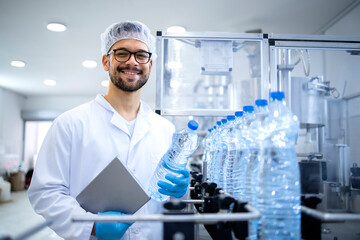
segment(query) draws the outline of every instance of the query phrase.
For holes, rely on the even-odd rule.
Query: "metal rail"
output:
[[[183,202],[187,204],[200,204],[204,203],[204,200],[198,199],[190,199],[188,200],[181,200],[181,202]]]
[[[244,207],[250,212],[240,213],[215,213],[203,214],[181,215],[165,215],[161,214],[139,215],[96,215],[92,216],[84,215],[78,215],[74,216],[72,220],[75,222],[124,222],[147,221],[174,222],[189,222],[206,224],[220,222],[246,221],[250,220],[259,219],[261,215],[259,211],[255,209],[248,205]]]
[[[344,213],[326,213],[322,212],[303,206],[301,206],[301,210],[303,213],[308,215],[312,217],[320,220],[323,222],[335,222],[354,221],[360,221],[360,214]]]

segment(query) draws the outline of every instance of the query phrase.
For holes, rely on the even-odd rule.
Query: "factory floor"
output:
[[[11,192],[11,200],[7,202],[0,202],[0,237],[8,236],[13,238],[17,237],[27,231],[32,229],[37,226],[41,225],[45,221],[42,217],[36,214],[32,208],[29,202],[26,191],[19,191],[15,192]],[[59,240],[63,239],[56,235],[50,228],[46,227],[41,230],[27,238],[27,240]]]
[[[328,223],[322,224],[322,233],[321,240],[360,240],[360,224],[357,220],[357,222],[350,222],[332,223]]]

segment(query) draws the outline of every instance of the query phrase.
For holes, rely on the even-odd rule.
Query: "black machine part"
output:
[[[360,189],[360,167],[357,167],[357,165],[355,162],[353,166],[350,170],[351,170],[351,182],[352,188]]]
[[[163,239],[173,239],[194,240],[195,238],[195,224],[192,222],[164,222],[163,225],[164,226],[163,231]],[[165,203],[164,204],[164,208],[167,209],[167,212],[164,212],[164,215],[191,215],[195,213],[192,211],[183,211],[186,207],[186,203],[182,202],[178,199],[174,199]]]

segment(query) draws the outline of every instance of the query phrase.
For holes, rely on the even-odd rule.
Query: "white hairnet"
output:
[[[146,44],[148,48],[149,52],[155,55],[154,50],[155,52],[155,37],[150,33],[150,29],[144,24],[140,22],[136,21],[125,21],[127,22],[116,23],[112,24],[106,29],[104,33],[101,34],[101,51],[103,55],[108,54],[109,49],[118,41],[124,39],[133,39],[138,40]]]

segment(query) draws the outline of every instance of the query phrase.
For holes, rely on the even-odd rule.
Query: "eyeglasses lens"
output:
[[[143,64],[148,62],[150,58],[150,54],[146,52],[142,51],[137,52],[133,53],[130,52],[125,50],[116,50],[114,54],[116,60],[120,62],[125,62],[129,60],[131,56],[132,53],[133,55],[134,53],[135,59],[138,63],[142,63]]]

